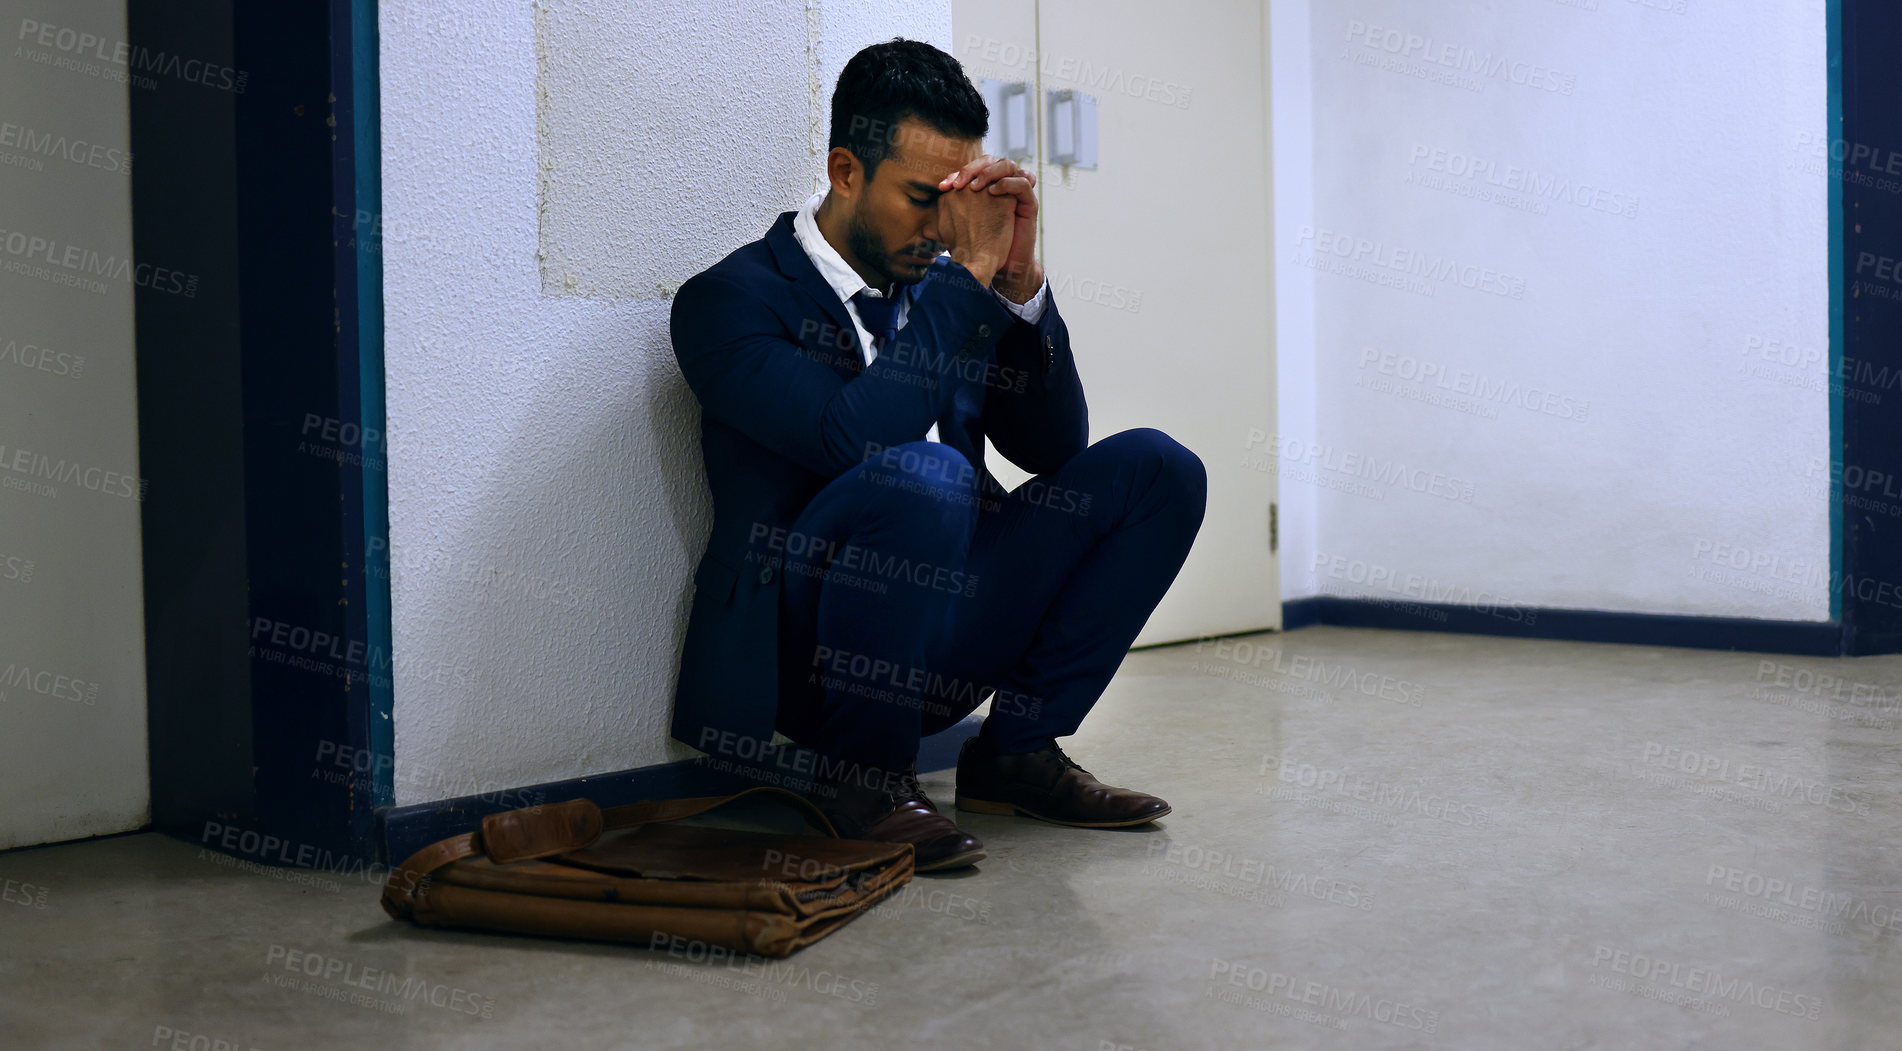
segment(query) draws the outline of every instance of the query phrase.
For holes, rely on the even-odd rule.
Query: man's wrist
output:
[[[990,286],[1010,301],[1021,306],[1027,304],[1043,286],[1045,278],[1040,266],[1033,261],[1018,275],[1013,276],[1007,268],[1000,270]]]
[[[978,254],[953,250],[950,257],[975,277],[981,286],[991,286],[995,278],[998,268],[997,264]]]

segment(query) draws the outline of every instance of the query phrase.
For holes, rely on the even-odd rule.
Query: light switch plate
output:
[[[1047,159],[1054,164],[1093,170],[1098,167],[1097,96],[1070,89],[1057,89],[1046,92]]]
[[[1029,83],[1021,81],[1008,81],[992,78],[982,78],[976,84],[990,114],[990,125],[981,148],[989,155],[1025,161],[1035,156],[1036,134],[1034,124],[1036,115],[1033,111],[1034,91]]]

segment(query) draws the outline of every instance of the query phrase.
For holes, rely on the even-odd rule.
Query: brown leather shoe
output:
[[[981,841],[958,828],[951,819],[941,814],[920,786],[914,768],[893,776],[894,785],[867,786],[851,780],[819,783],[808,796],[829,819],[839,837],[884,842],[908,842],[914,844],[916,872],[966,867],[988,856]]]
[[[980,813],[1029,816],[1053,823],[1075,827],[1114,828],[1141,825],[1170,813],[1172,808],[1159,797],[1103,784],[1063,753],[1055,744],[1032,753],[996,755],[974,737],[964,743],[958,763],[955,801],[957,809]]]

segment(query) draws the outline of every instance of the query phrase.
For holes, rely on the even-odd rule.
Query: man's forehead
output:
[[[981,143],[974,139],[956,139],[942,133],[915,118],[908,118],[899,124],[893,150],[887,162],[895,161],[907,171],[935,173],[930,177],[933,182],[978,156],[981,151]]]

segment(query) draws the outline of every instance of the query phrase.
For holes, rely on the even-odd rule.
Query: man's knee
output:
[[[1150,427],[1138,427],[1122,431],[1105,438],[1100,444],[1113,445],[1124,455],[1154,459],[1160,464],[1162,477],[1168,485],[1175,487],[1180,499],[1200,510],[1205,509],[1208,483],[1206,466],[1200,456],[1161,430]]]

